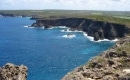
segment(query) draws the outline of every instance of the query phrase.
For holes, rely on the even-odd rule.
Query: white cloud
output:
[[[129,10],[130,12],[130,0],[0,0],[0,9],[14,9],[12,8],[17,9],[80,9],[84,10],[82,9],[89,10],[87,9],[92,10]]]

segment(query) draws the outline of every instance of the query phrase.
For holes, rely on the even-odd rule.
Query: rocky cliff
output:
[[[65,18],[63,19],[38,19],[37,18],[36,23],[32,24],[33,27],[43,27],[48,28],[56,26],[63,26],[70,27],[72,31],[73,30],[81,30],[85,32],[90,36],[93,36],[95,41],[96,40],[97,40],[106,38],[112,40],[110,39],[120,38],[118,42],[111,48],[109,50],[105,51],[98,56],[97,56],[93,58],[85,64],[77,68],[70,72],[61,79],[64,80],[130,80],[130,36],[126,35],[129,34],[130,30],[127,26],[119,24],[112,23],[100,21],[90,20],[92,19],[76,18]]]
[[[129,51],[130,47],[130,36],[128,36],[126,37],[121,39],[114,45],[116,46],[114,46],[108,50],[102,53],[98,56],[97,56],[92,59],[86,64],[75,69],[71,72],[70,72],[66,75],[64,76],[62,80],[130,80],[130,49]]]
[[[19,66],[9,63],[6,64],[6,65],[0,68],[0,80],[26,80],[27,76],[27,70],[28,70],[26,66],[23,65]]]
[[[49,28],[53,26],[53,27],[56,26],[63,26],[70,27],[72,31],[73,30],[81,30],[85,32],[90,36],[94,37],[94,40],[105,39],[105,38],[108,39],[112,40],[113,39],[117,38],[121,38],[123,37],[130,32],[130,30],[124,25],[112,23],[100,21],[90,20],[92,19],[78,18],[66,18],[62,19],[38,19],[37,18],[36,23],[32,24],[33,27],[40,27],[44,26],[45,28]]]

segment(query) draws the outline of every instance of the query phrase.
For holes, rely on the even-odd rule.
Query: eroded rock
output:
[[[27,78],[27,74],[28,68],[25,66],[24,65],[18,66],[11,63],[7,63],[6,65],[0,68],[0,80],[26,80]]]

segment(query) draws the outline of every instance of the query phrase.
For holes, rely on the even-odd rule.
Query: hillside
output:
[[[97,11],[81,10],[0,10],[0,14],[4,16],[21,16],[25,17],[27,16],[31,16],[35,18],[47,18],[45,19],[52,18],[50,19],[59,18],[82,18],[93,19],[99,21],[104,21],[112,23],[116,23],[126,25],[129,27],[130,25],[130,12],[128,11],[123,11],[125,12],[121,11]]]

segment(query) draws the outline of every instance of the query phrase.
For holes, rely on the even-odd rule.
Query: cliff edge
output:
[[[70,28],[70,30],[78,30],[86,32],[88,35],[89,36],[95,37],[94,38],[95,41],[99,40],[106,39],[112,40],[116,38],[123,38],[125,35],[130,33],[130,29],[127,26],[119,24],[106,22],[100,21],[96,21],[91,19],[79,18],[64,18],[62,19],[36,19],[36,23],[34,23],[33,22],[32,27],[43,27],[44,25],[44,28],[48,28],[58,26],[65,26]]]
[[[0,68],[0,80],[26,80],[27,78],[27,74],[28,68],[25,66],[24,65],[18,66],[11,63],[7,63],[5,66],[1,67]]]
[[[64,76],[62,80],[130,80],[130,36],[127,36],[127,37],[120,39],[113,47],[106,51],[105,51],[98,56],[97,56],[93,58],[86,64],[77,68],[70,72],[66,75]]]
[[[98,56],[97,56],[92,59],[86,64],[77,68],[70,72],[61,79],[64,80],[130,80],[130,38],[129,34],[130,32],[130,28],[129,28],[125,25],[100,21],[90,20],[92,19],[76,18],[65,18],[63,19],[38,19],[37,18],[36,23],[32,24],[33,27],[43,27],[48,28],[58,26],[65,26],[70,28],[70,30],[78,30],[83,31],[89,35],[90,36],[94,37],[95,42],[96,41],[100,39],[108,39],[112,40],[113,39],[118,38],[119,40],[113,47],[106,51],[105,51]]]

